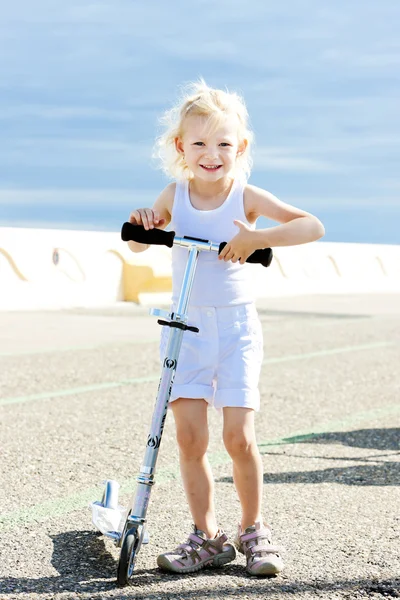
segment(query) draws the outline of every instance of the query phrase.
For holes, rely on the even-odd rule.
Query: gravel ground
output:
[[[258,306],[265,337],[265,361],[260,386],[263,406],[256,419],[258,440],[264,466],[264,516],[273,528],[275,543],[284,547],[285,571],[275,578],[259,579],[246,575],[243,556],[220,570],[207,569],[194,575],[181,576],[164,574],[156,567],[156,555],[181,543],[192,525],[180,479],[172,416],[167,419],[148,516],[150,543],[141,549],[131,585],[125,588],[116,587],[116,568],[120,552],[111,541],[98,534],[92,525],[88,503],[101,497],[103,478],[116,478],[121,484],[121,504],[128,502],[141,463],[156,392],[159,371],[157,338],[160,329],[144,308],[126,305],[94,310],[0,313],[1,517],[0,599],[39,599],[219,599],[228,597],[282,599],[290,598],[363,599],[400,598],[400,489],[400,380],[400,296],[322,296],[263,300]],[[221,415],[210,409],[210,459],[215,477],[216,504],[221,525],[233,537],[241,509],[233,485],[231,464],[221,442]]]

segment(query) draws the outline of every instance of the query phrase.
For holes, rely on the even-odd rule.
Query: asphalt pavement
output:
[[[157,569],[156,554],[173,548],[185,539],[192,525],[180,478],[172,414],[167,418],[148,515],[150,543],[141,549],[130,587],[118,588],[115,581],[119,551],[110,540],[98,534],[91,523],[90,501],[100,499],[103,479],[115,479],[121,483],[121,504],[128,504],[143,456],[159,378],[158,338],[160,328],[144,307],[128,304],[96,309],[0,313],[0,538],[0,598],[5,600],[62,599],[217,599],[229,597],[248,599],[355,599],[400,597],[400,295],[321,296],[266,299],[257,303],[264,333],[264,363],[260,385],[262,407],[256,418],[258,441],[264,464],[264,516],[273,529],[274,543],[284,547],[285,571],[277,577],[261,579],[246,575],[243,556],[221,569],[207,569],[193,575],[168,575]],[[216,484],[216,504],[221,525],[232,538],[241,514],[233,483],[231,463],[221,441],[222,418],[210,408],[210,456]]]

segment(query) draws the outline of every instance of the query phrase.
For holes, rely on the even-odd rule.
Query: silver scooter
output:
[[[155,482],[155,469],[166,417],[184,331],[199,332],[198,328],[187,324],[187,314],[198,258],[200,252],[221,252],[227,242],[217,243],[206,240],[187,237],[177,237],[173,231],[166,231],[158,229],[146,230],[141,226],[124,223],[121,233],[122,240],[150,244],[171,246],[176,245],[188,248],[188,256],[176,312],[171,313],[160,309],[150,309],[150,314],[163,318],[158,320],[159,325],[170,327],[166,354],[163,361],[160,381],[149,434],[147,440],[144,458],[137,480],[137,487],[128,510],[118,505],[119,484],[113,480],[106,480],[101,502],[92,502],[92,519],[94,524],[103,534],[112,539],[121,550],[117,571],[117,581],[120,586],[127,585],[133,573],[137,556],[142,544],[148,543],[149,537],[146,528],[146,517],[152,487]],[[270,265],[273,255],[271,248],[254,251],[246,262],[259,263],[266,267]]]

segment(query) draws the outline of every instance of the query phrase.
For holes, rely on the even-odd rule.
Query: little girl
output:
[[[176,180],[163,190],[152,208],[142,208],[131,212],[130,221],[147,229],[171,227],[177,235],[228,242],[220,254],[200,253],[188,313],[188,323],[199,328],[199,334],[188,333],[184,335],[171,397],[171,407],[174,415],[183,483],[195,527],[186,542],[171,551],[160,555],[157,561],[160,568],[179,573],[190,573],[209,565],[224,565],[235,558],[235,550],[218,524],[213,498],[214,482],[207,456],[208,436],[207,408],[210,404],[223,411],[223,442],[233,462],[233,477],[241,505],[242,515],[235,542],[237,549],[246,555],[248,573],[256,575],[273,575],[284,569],[278,549],[271,544],[271,530],[262,518],[263,467],[255,436],[254,415],[260,404],[258,382],[263,356],[262,330],[251,292],[251,268],[244,262],[257,249],[308,243],[324,236],[324,227],[315,216],[282,202],[269,192],[247,183],[251,167],[250,149],[252,138],[245,104],[237,94],[210,88],[202,81],[191,85],[181,102],[164,116],[165,132],[157,141],[157,147],[165,172]],[[187,256],[186,248],[174,246],[172,252],[173,303],[177,303]],[[267,229],[254,229],[259,216],[264,216],[281,224]],[[130,241],[129,246],[134,253],[146,250],[149,246]],[[161,356],[163,356],[169,329],[164,327],[161,343]]]

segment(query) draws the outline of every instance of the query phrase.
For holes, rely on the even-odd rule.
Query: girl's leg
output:
[[[218,530],[214,504],[214,481],[206,453],[209,439],[207,414],[208,408],[207,402],[202,399],[191,399],[181,398],[171,403],[174,416],[180,456],[180,465],[183,483],[192,517],[197,528],[205,532],[208,538],[214,538]]]
[[[233,461],[233,477],[240,501],[242,510],[242,520],[241,525],[243,532],[248,527],[252,526],[257,521],[262,521],[261,509],[263,485],[263,472],[261,456],[257,447],[254,424],[254,413],[252,409],[236,407],[224,407],[223,412],[224,418],[223,437],[225,446]]]

